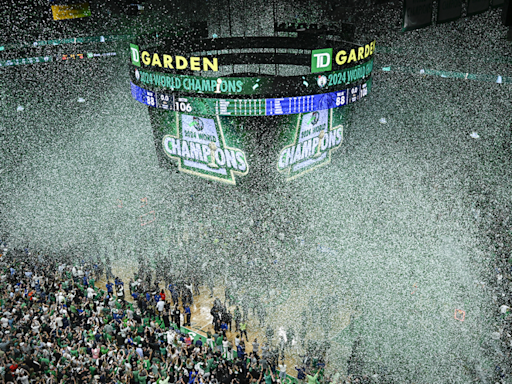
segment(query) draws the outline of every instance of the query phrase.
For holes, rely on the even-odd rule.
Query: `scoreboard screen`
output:
[[[133,98],[145,105],[166,110],[205,115],[234,116],[269,116],[305,113],[341,107],[355,102],[366,96],[371,88],[371,78],[365,82],[339,91],[327,93],[302,96],[276,98],[242,99],[228,99],[192,97],[187,97],[167,91],[153,91],[142,88],[131,82],[131,91]]]
[[[253,95],[264,97],[278,97],[293,94],[299,96],[315,93],[328,93],[365,79],[370,76],[373,69],[373,58],[371,60],[357,66],[335,71],[318,74],[314,74],[284,77],[283,76],[237,77],[224,76],[210,77],[174,74],[157,72],[136,68],[131,70],[131,79],[133,83],[143,88],[154,90],[165,90],[190,95],[198,95],[202,94],[224,96]]]

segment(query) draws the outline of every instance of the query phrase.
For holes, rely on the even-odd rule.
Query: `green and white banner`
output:
[[[53,59],[50,55],[45,57],[40,57],[22,58],[6,60],[0,60],[0,67],[6,67],[13,66],[26,65],[38,63],[42,63],[49,62],[53,61]]]
[[[249,168],[244,151],[239,148],[240,144],[232,133],[225,134],[223,127],[224,123],[230,124],[219,116],[202,117],[176,112],[168,112],[166,120],[161,128],[162,130],[161,147],[165,155],[178,163],[178,171],[229,184],[236,185],[235,175],[242,176],[248,174]]]
[[[283,141],[285,145],[281,150],[278,156],[277,167],[278,171],[286,175],[286,180],[291,180],[312,170],[330,163],[332,151],[336,150],[342,144],[343,138],[343,116],[344,108],[324,110],[298,115],[296,125],[292,126],[287,130],[283,131]]]

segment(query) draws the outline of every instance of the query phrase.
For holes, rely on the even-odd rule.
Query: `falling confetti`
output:
[[[249,326],[273,337],[273,342],[291,356],[293,364],[302,365],[302,355],[326,353],[328,376],[336,366],[343,377],[351,371],[387,382],[495,382],[495,366],[506,367],[510,315],[510,230],[512,177],[509,157],[510,84],[506,84],[509,58],[498,9],[472,18],[404,34],[397,32],[402,7],[388,3],[357,15],[357,41],[378,41],[373,89],[366,101],[349,107],[341,149],[330,158],[330,163],[287,183],[276,173],[274,133],[282,119],[243,118],[245,138],[251,138],[250,181],[227,187],[158,165],[149,109],[133,102],[130,93],[126,42],[109,42],[110,34],[101,29],[96,35],[103,51],[119,48],[119,55],[106,60],[85,59],[63,64],[47,60],[43,63],[1,69],[0,99],[4,107],[0,132],[0,219],[1,237],[8,239],[9,251],[29,249],[22,257],[28,261],[37,257],[49,262],[61,256],[67,264],[79,264],[83,259],[100,261],[109,270],[128,281],[136,273],[149,279],[191,276],[199,271],[203,289],[228,290],[228,297],[249,320]],[[273,34],[272,12],[246,12],[241,2],[230,5],[244,21],[231,24],[236,36]],[[296,17],[320,24],[330,12],[319,13],[315,4],[278,1],[277,13],[283,22],[295,22]],[[489,76],[487,83],[442,75],[423,77],[426,68]],[[209,11],[208,19],[218,22],[216,31],[229,31],[225,8]],[[160,12],[158,17],[170,26],[185,16],[180,12]],[[132,20],[143,33],[149,25],[143,15]],[[58,54],[70,46],[54,42],[47,45]],[[454,314],[454,308],[464,308],[467,312]],[[393,71],[395,67],[405,68],[403,73]]]

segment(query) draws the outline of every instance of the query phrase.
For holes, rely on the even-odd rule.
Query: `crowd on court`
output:
[[[127,285],[133,300],[125,300],[125,283],[119,279],[107,280],[104,290],[97,286],[104,271],[94,265],[83,263],[79,266],[63,264],[66,260],[42,258],[15,251],[2,254],[0,263],[2,270],[0,290],[0,380],[4,383],[106,383],[249,384],[256,383],[275,384],[284,382],[287,376],[287,367],[273,348],[254,339],[246,352],[245,343],[249,341],[247,334],[247,321],[235,310],[234,338],[228,338],[232,317],[220,300],[216,299],[212,311],[213,323],[205,338],[194,332],[191,337],[182,325],[190,325],[192,314],[190,308],[196,288],[191,284],[170,284],[167,290],[158,289],[158,283],[150,287],[135,276]],[[299,370],[299,380],[311,384],[332,382],[337,384],[344,381],[338,372],[330,379],[324,376],[324,369],[318,366]]]

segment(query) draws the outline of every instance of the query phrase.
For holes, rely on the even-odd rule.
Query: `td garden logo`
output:
[[[311,72],[314,73],[331,71],[333,66],[333,61],[340,67],[363,60],[371,56],[375,53],[375,46],[376,42],[372,41],[366,45],[351,49],[347,51],[343,50],[340,50],[333,54],[333,49],[331,48],[312,50],[311,57]]]
[[[162,140],[163,150],[167,156],[178,161],[179,171],[230,184],[236,185],[235,175],[246,175],[249,168],[243,151],[237,148],[228,147],[225,141],[219,116],[208,118],[193,116],[176,112],[176,126],[175,135],[165,135]]]
[[[337,149],[341,144],[343,140],[343,127],[341,124],[333,127],[333,109],[328,110],[323,110],[299,115],[296,130],[295,128],[294,137],[290,138],[289,143],[280,152],[277,165],[278,171],[288,174],[287,180],[291,180],[299,176],[316,168],[330,163],[331,151]]]

